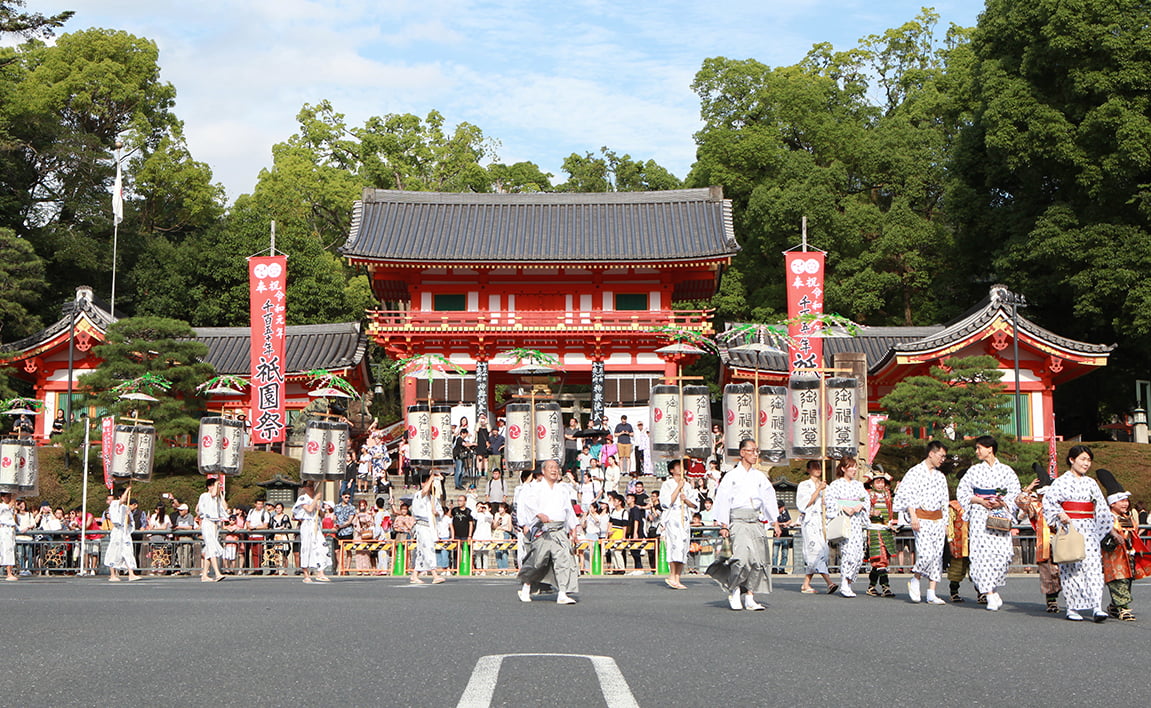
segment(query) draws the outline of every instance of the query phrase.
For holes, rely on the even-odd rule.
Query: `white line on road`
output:
[[[626,680],[613,658],[604,656],[556,653],[520,653],[482,656],[477,662],[465,690],[458,703],[456,708],[487,708],[491,705],[498,679],[499,672],[504,659],[520,657],[555,657],[585,659],[591,662],[598,678],[603,696],[608,708],[639,708]]]

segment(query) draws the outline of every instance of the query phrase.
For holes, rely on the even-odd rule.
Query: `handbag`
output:
[[[830,522],[826,525],[826,539],[828,543],[842,541],[849,537],[850,529],[850,518],[841,512]]]
[[[1083,536],[1074,526],[1068,525],[1058,532],[1052,542],[1052,559],[1056,564],[1081,562],[1085,557],[1085,545]]]
[[[1009,518],[998,516],[990,515],[986,519],[985,528],[990,531],[1001,532],[1010,532],[1012,528],[1012,524]]]

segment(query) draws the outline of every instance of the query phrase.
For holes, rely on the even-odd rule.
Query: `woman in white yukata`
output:
[[[826,488],[826,511],[828,522],[841,513],[849,516],[849,527],[848,536],[840,542],[840,556],[839,560],[841,579],[839,590],[841,596],[849,598],[856,596],[851,587],[862,562],[867,536],[866,528],[869,520],[870,508],[869,494],[857,477],[858,471],[858,463],[854,457],[845,457],[839,460],[836,469],[836,479]]]
[[[1006,583],[1006,572],[1013,556],[1012,536],[1009,530],[1003,531],[987,528],[987,522],[989,515],[1013,520],[1016,511],[1015,500],[1021,489],[1017,475],[1012,468],[997,460],[997,442],[992,436],[981,436],[975,442],[975,453],[980,462],[970,468],[960,481],[956,493],[956,499],[961,505],[968,524],[970,568],[969,572],[978,592],[986,596],[988,611],[998,611],[1003,604],[997,590]]]
[[[18,578],[14,571],[15,561],[15,537],[16,523],[13,503],[15,494],[8,492],[0,493],[0,565],[6,568],[6,581],[15,582]]]
[[[207,490],[199,496],[196,508],[196,514],[200,519],[200,527],[202,535],[201,566],[201,582],[218,582],[224,577],[219,566],[219,560],[223,555],[224,551],[219,539],[219,528],[227,517],[226,506],[220,487],[220,478],[211,476],[207,480]],[[209,577],[209,567],[216,573],[214,578]]]
[[[679,590],[688,589],[682,584],[681,575],[687,559],[689,540],[691,514],[699,507],[698,495],[685,478],[682,462],[677,459],[668,462],[669,479],[664,482],[660,490],[660,503],[664,510],[662,517],[663,523],[663,536],[670,573],[665,582],[669,587]]]
[[[824,532],[824,492],[828,486],[823,479],[822,461],[818,460],[808,460],[806,468],[808,478],[799,484],[796,493],[796,503],[801,515],[802,548],[805,566],[805,575],[801,591],[805,594],[816,594],[816,590],[810,585],[815,574],[821,575],[827,585],[827,593],[833,593],[840,587],[831,581],[828,568],[829,551]]]
[[[437,480],[442,485],[442,474],[434,471],[429,474],[422,475],[420,488],[412,499],[411,513],[415,520],[413,531],[416,541],[412,556],[412,569],[410,583],[421,584],[425,582],[419,578],[420,572],[429,572],[433,584],[443,583],[444,579],[438,573],[435,551],[435,545],[438,534],[437,527],[438,517],[442,514],[435,490]]]
[[[1079,610],[1090,611],[1095,622],[1103,622],[1108,616],[1101,607],[1104,585],[1100,543],[1112,530],[1113,515],[1097,482],[1086,475],[1093,462],[1093,452],[1086,445],[1074,445],[1068,453],[1069,470],[1060,475],[1048,488],[1043,498],[1043,515],[1056,530],[1072,525],[1083,535],[1085,556],[1081,562],[1059,564],[1060,577],[1067,610],[1067,619],[1074,621],[1084,620]]]
[[[292,517],[298,522],[300,539],[300,567],[303,571],[303,583],[330,582],[330,578],[325,575],[324,568],[331,564],[327,543],[323,536],[320,526],[320,512],[322,501],[315,491],[312,481],[305,481],[293,506]]]
[[[128,505],[131,489],[130,484],[118,497],[110,494],[107,515],[112,527],[103,561],[110,571],[110,582],[121,582],[119,571],[127,571],[130,581],[140,580],[140,576],[135,573],[136,561],[131,538],[133,527]]]

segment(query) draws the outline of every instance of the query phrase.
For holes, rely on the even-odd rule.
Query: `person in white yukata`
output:
[[[133,552],[131,536],[133,530],[132,521],[128,506],[131,489],[130,485],[118,495],[109,495],[108,518],[112,528],[104,558],[104,563],[110,570],[110,582],[121,582],[119,572],[122,570],[127,572],[130,581],[140,580],[140,576],[135,573],[136,565],[135,556]]]
[[[956,499],[963,508],[964,516],[968,523],[970,558],[970,574],[978,592],[986,594],[988,611],[1000,610],[1003,602],[997,590],[1006,583],[1006,572],[1013,556],[1011,531],[988,528],[988,517],[994,516],[1009,520],[1015,518],[1015,500],[1021,489],[1017,475],[1009,466],[997,460],[997,442],[992,436],[981,436],[976,440],[975,453],[980,462],[970,468],[961,480],[956,491]]]
[[[16,582],[18,578],[14,571],[16,546],[15,539],[16,521],[14,511],[14,503],[15,495],[10,492],[2,492],[0,496],[0,566],[4,566],[6,573],[5,581]]]
[[[799,484],[796,493],[796,503],[801,515],[800,523],[803,543],[802,548],[805,566],[805,575],[801,589],[803,594],[815,594],[818,592],[810,585],[815,574],[821,575],[827,586],[827,593],[832,594],[840,587],[831,580],[828,567],[829,549],[825,536],[824,493],[828,485],[823,481],[823,464],[821,460],[809,460],[806,465],[807,479]]]
[[[520,497],[521,521],[527,528],[525,533],[528,543],[528,549],[518,576],[521,586],[517,594],[521,602],[531,602],[532,586],[546,579],[558,589],[556,604],[569,605],[578,602],[569,594],[578,592],[578,568],[573,550],[578,542],[577,535],[579,521],[572,506],[571,494],[567,485],[560,484],[561,468],[559,461],[554,459],[543,462],[541,479],[533,483]]]
[[[1081,562],[1059,564],[1060,578],[1067,609],[1067,620],[1083,621],[1079,610],[1089,611],[1097,624],[1109,617],[1102,609],[1104,582],[1100,543],[1112,530],[1114,519],[1108,504],[1097,482],[1086,475],[1093,462],[1093,451],[1086,445],[1075,445],[1070,448],[1067,457],[1069,469],[1052,482],[1043,498],[1043,515],[1053,529],[1066,529],[1070,524],[1083,535],[1085,556]]]
[[[665,582],[669,587],[679,590],[687,589],[681,580],[682,571],[687,559],[691,514],[699,508],[698,494],[686,480],[681,460],[673,460],[668,462],[669,479],[664,482],[659,493],[659,498],[664,511],[662,516],[663,526],[663,540],[670,572]]]
[[[709,567],[709,574],[728,591],[729,607],[733,610],[765,610],[764,606],[756,601],[755,592],[771,592],[768,541],[764,527],[764,522],[774,524],[778,535],[778,504],[774,488],[765,474],[755,467],[759,460],[759,451],[756,442],[750,438],[742,441],[739,448],[740,460],[723,478],[717,489],[713,508],[714,522],[720,526],[720,536],[731,539],[732,557],[721,569],[718,562]]]
[[[947,448],[940,441],[932,441],[927,445],[926,459],[909,470],[896,490],[893,502],[894,512],[908,519],[915,538],[916,561],[912,571],[914,577],[907,582],[908,593],[912,602],[917,603],[921,600],[921,581],[925,576],[928,580],[926,603],[934,605],[946,604],[936,593],[937,583],[942,579],[942,560],[944,544],[946,539],[949,492],[945,476],[939,468],[946,458]]]
[[[303,583],[331,582],[323,570],[331,563],[327,544],[323,536],[320,524],[320,512],[323,502],[320,496],[315,492],[313,481],[305,481],[292,508],[292,516],[298,524],[300,543],[300,567],[303,572]]]
[[[433,585],[445,582],[444,578],[439,575],[435,551],[435,544],[439,535],[438,524],[442,511],[438,498],[437,490],[442,490],[443,476],[438,470],[421,475],[420,488],[412,498],[411,513],[415,520],[414,533],[416,542],[412,558],[412,568],[410,583],[421,584],[420,573],[425,572],[429,573]]]
[[[854,457],[845,457],[839,460],[836,469],[836,478],[825,490],[827,521],[831,520],[841,513],[849,518],[849,535],[840,542],[840,580],[839,595],[850,599],[856,596],[851,586],[855,579],[863,559],[867,538],[867,527],[871,508],[870,496],[861,481],[857,480],[858,464]]]
[[[196,508],[196,514],[200,519],[202,538],[202,549],[201,582],[214,582],[224,579],[219,564],[219,558],[223,556],[223,548],[219,540],[219,526],[226,517],[226,508],[223,496],[220,492],[220,480],[216,477],[209,477],[207,481],[207,490],[199,496]],[[209,577],[209,566],[215,574],[214,578]]]

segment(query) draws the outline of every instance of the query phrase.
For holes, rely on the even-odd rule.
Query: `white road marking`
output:
[[[585,659],[591,662],[598,678],[603,696],[608,708],[639,708],[626,680],[612,657],[591,655],[556,653],[520,653],[482,656],[477,662],[465,690],[458,703],[456,708],[486,708],[491,705],[498,679],[499,672],[504,659],[519,657],[558,657],[580,659]]]

